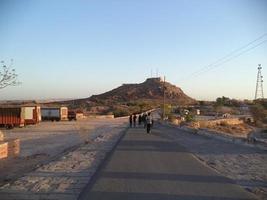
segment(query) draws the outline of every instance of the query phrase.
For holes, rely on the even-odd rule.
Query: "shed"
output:
[[[64,106],[60,106],[58,107],[41,107],[41,116],[42,120],[58,121],[63,120],[68,120],[68,108]]]
[[[28,105],[23,105],[22,108],[22,117],[23,117],[25,121],[25,125],[31,124],[35,124],[40,122],[41,120],[41,110],[40,106]]]

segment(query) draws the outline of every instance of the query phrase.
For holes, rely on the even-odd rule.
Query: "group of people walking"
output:
[[[141,126],[144,126],[145,129],[146,127],[147,133],[150,133],[153,123],[153,119],[151,114],[150,112],[147,114],[148,113],[140,114],[137,116],[136,114],[132,115],[130,115],[129,119],[129,123],[131,128],[137,126],[137,122],[139,127]]]

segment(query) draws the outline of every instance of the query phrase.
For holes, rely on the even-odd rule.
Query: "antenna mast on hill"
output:
[[[264,99],[263,88],[263,76],[261,74],[261,70],[262,68],[260,63],[258,66],[257,80],[256,85],[255,97],[255,101],[257,99]]]

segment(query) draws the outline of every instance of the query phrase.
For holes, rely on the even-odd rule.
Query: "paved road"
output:
[[[154,130],[150,135],[144,133],[144,129],[140,128],[135,128],[128,131],[108,160],[104,164],[90,185],[84,191],[80,197],[83,200],[87,199],[94,200],[174,200],[178,199],[185,200],[193,200],[197,199],[206,200],[221,200],[256,199],[255,196],[247,192],[240,187],[236,185],[229,179],[218,174],[214,171],[201,163],[183,147],[171,140],[161,137],[165,131]]]

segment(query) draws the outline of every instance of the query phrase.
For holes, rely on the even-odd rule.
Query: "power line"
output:
[[[204,74],[202,73],[207,72],[213,69],[217,68],[222,65],[228,62],[229,62],[234,59],[241,56],[242,55],[252,50],[265,43],[266,41],[267,43],[267,40],[265,40],[253,46],[252,47],[241,52],[240,53],[233,56],[228,59],[224,60],[223,62],[219,63],[216,65],[214,65],[202,72],[194,75],[195,77],[201,75],[199,74]]]
[[[214,65],[219,62],[224,61],[222,60],[229,58],[227,57],[231,57],[234,54],[243,49],[247,47],[261,39],[265,37],[266,35],[267,37],[267,33],[265,33],[263,34],[257,38],[250,42],[236,49],[231,52],[220,58],[214,62],[193,73],[193,74],[198,73],[204,70],[206,69],[204,68],[209,68],[209,67]]]
[[[214,62],[194,72],[187,77],[180,80],[183,80],[191,78],[195,76],[199,76],[201,74],[219,66],[225,63],[230,61],[235,58],[236,58],[249,51],[259,46],[267,41],[267,40],[265,40],[247,49],[245,49],[263,38],[267,36],[267,33],[265,33],[260,36],[252,41],[242,46],[231,52],[220,58]],[[244,49],[246,50],[243,50]]]

